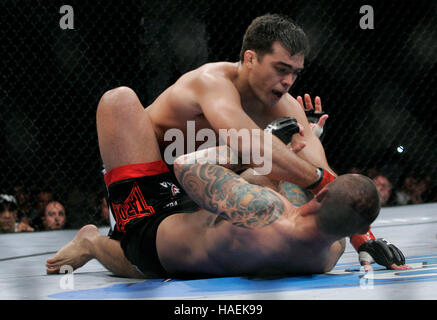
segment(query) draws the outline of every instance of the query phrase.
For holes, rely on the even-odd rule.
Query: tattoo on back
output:
[[[284,205],[282,201],[275,193],[268,189],[257,185],[250,184],[232,171],[217,165],[194,163],[196,164],[183,165],[183,169],[179,170],[177,178],[191,198],[199,205],[205,209],[217,214],[237,226],[245,228],[260,228],[269,225],[278,219],[283,213],[284,209]]]

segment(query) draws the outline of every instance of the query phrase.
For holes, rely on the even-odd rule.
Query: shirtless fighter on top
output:
[[[262,128],[281,117],[293,117],[302,126],[301,135],[293,135],[293,146],[306,145],[299,153],[291,152],[279,138],[272,137],[272,167],[269,178],[288,181],[307,189],[316,194],[328,183],[336,178],[328,164],[321,143],[313,133],[301,105],[288,92],[304,65],[304,58],[308,48],[308,41],[303,31],[287,18],[279,15],[265,15],[255,19],[248,28],[244,37],[239,62],[233,63],[224,62],[207,64],[182,76],[178,81],[162,93],[151,105],[144,109],[135,93],[127,87],[116,88],[105,93],[99,103],[97,113],[97,126],[100,150],[106,172],[105,179],[108,189],[110,207],[117,223],[111,238],[120,239],[125,255],[129,260],[133,234],[149,216],[158,215],[165,211],[186,212],[188,207],[184,205],[185,195],[171,172],[161,157],[151,157],[157,161],[144,162],[157,151],[161,156],[169,143],[163,140],[166,130],[177,128],[186,134],[188,121],[195,120],[197,130],[210,128],[216,131],[220,129],[258,129],[263,140]],[[357,250],[364,244],[372,244],[367,252],[371,252],[372,257],[366,256],[367,261],[379,255],[399,265],[403,263],[402,259],[393,258],[394,252],[379,249],[380,245],[370,232],[365,235],[354,235],[351,240]],[[140,142],[148,139],[156,139],[157,150],[146,148]],[[259,146],[261,155],[264,144],[262,140]],[[240,145],[240,155],[247,146]],[[56,270],[53,264],[48,263],[52,269]],[[310,104],[311,100],[308,96],[306,102]]]

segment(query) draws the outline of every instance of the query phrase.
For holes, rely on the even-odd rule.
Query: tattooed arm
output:
[[[307,190],[289,182],[285,181],[280,181],[278,185],[278,187],[277,191],[291,202],[294,206],[298,207],[306,203],[312,199],[313,195]]]
[[[307,190],[289,182],[285,181],[278,181],[272,180],[265,176],[253,174],[253,169],[250,168],[239,175],[243,178],[249,183],[271,188],[279,193],[283,196],[295,206],[298,207],[306,203],[312,199],[313,195]]]
[[[313,195],[307,190],[289,182],[285,181],[278,181],[272,180],[265,176],[261,175],[256,175],[253,173],[253,169],[250,168],[239,175],[243,178],[249,183],[259,185],[264,187],[268,187],[278,192],[283,196],[295,206],[298,207],[306,203],[312,199]]]
[[[284,212],[284,204],[282,199],[273,191],[260,186],[251,184],[230,170],[224,167],[230,165],[222,164],[214,164],[206,162],[204,157],[195,157],[194,153],[180,157],[174,161],[174,170],[176,177],[190,197],[200,206],[205,209],[220,216],[229,221],[234,225],[246,228],[260,228],[271,224],[279,218]]]

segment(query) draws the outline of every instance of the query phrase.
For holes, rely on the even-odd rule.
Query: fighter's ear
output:
[[[244,53],[244,61],[243,61],[246,66],[250,68],[253,66],[256,61],[257,57],[256,52],[252,50],[246,50]]]

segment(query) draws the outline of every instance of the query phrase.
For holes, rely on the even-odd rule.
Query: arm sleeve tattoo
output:
[[[175,162],[175,173],[178,180],[191,198],[200,206],[205,209],[222,217],[237,226],[247,228],[261,228],[271,224],[282,215],[284,209],[284,205],[282,201],[275,193],[268,189],[257,185],[250,184],[232,171],[219,165],[207,163],[199,163],[183,164]]]
[[[304,189],[296,185],[286,181],[280,181],[278,185],[278,192],[290,201],[294,206],[298,207],[308,202],[312,197],[311,193]]]

